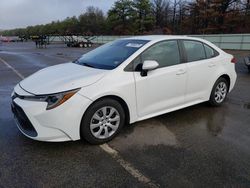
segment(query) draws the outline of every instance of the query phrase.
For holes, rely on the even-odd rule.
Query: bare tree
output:
[[[164,25],[164,13],[166,5],[167,4],[165,0],[153,0],[152,4],[152,8],[155,19],[155,25],[161,27],[165,26]]]
[[[175,0],[173,2],[173,13],[172,17],[173,15],[172,20],[172,25],[173,31],[175,31],[175,27],[176,17],[177,8],[178,2],[179,1]]]

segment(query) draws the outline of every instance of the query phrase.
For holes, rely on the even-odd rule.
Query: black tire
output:
[[[228,93],[229,88],[229,84],[227,80],[225,78],[221,77],[215,82],[215,83],[212,90],[209,101],[210,105],[215,106],[220,106],[225,100]],[[216,101],[216,90],[217,86],[221,83],[225,83],[226,85],[226,94],[224,98],[221,102]]]
[[[250,74],[250,65],[246,66],[248,67],[248,71]]]
[[[124,125],[125,123],[125,113],[123,108],[121,104],[117,101],[113,99],[108,98],[104,98],[93,103],[86,111],[82,119],[81,124],[80,131],[81,137],[91,144],[102,144],[111,140],[118,134]],[[120,116],[120,122],[116,131],[109,137],[100,139],[96,137],[92,134],[90,126],[93,115],[100,109],[103,107],[107,107],[106,106],[112,107],[116,109],[118,112]]]

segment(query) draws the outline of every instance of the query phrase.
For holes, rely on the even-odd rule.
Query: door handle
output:
[[[186,70],[184,69],[179,69],[176,74],[177,75],[181,75],[186,73]]]

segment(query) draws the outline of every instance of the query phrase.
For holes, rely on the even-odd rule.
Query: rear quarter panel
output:
[[[212,91],[213,86],[217,79],[223,75],[228,75],[230,79],[230,84],[229,93],[232,90],[235,84],[237,76],[236,73],[235,68],[235,64],[231,62],[231,61],[233,57],[231,54],[227,54],[227,53],[223,51],[223,54],[220,55],[217,62],[219,66],[217,66],[216,73],[217,77],[216,75],[215,80],[213,80],[210,87]]]

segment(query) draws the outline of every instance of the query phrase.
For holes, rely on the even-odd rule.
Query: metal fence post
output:
[[[241,37],[241,39],[240,50],[244,49],[243,48],[244,36],[243,34]]]

